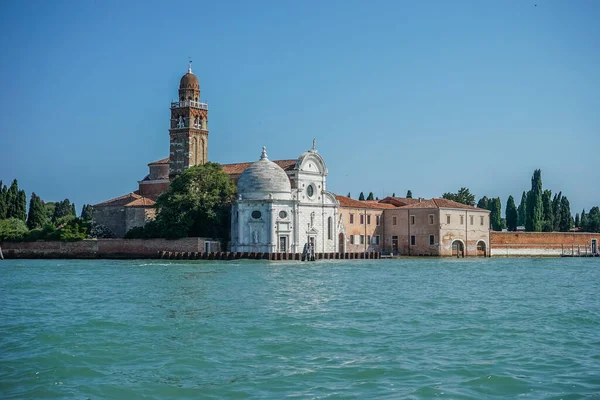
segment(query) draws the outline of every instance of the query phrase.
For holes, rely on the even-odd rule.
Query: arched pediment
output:
[[[303,153],[297,160],[295,167],[296,170],[308,172],[317,173],[323,175],[327,175],[328,171],[325,163],[322,157],[315,151],[309,151]]]

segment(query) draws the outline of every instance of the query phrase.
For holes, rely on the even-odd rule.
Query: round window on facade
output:
[[[307,188],[307,193],[308,197],[312,197],[314,193],[314,189],[312,185],[309,185]]]
[[[251,215],[253,219],[257,219],[261,218],[261,214],[262,215],[260,211],[256,210],[254,211],[253,211]]]
[[[279,216],[282,220],[283,219],[287,218],[287,212],[282,210],[282,211],[279,212]]]

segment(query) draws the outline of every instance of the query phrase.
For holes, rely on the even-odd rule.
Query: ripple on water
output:
[[[600,299],[599,260],[569,260],[499,259],[471,260],[405,259],[401,260],[332,261],[311,263],[233,262],[73,261],[5,260],[0,271],[0,388],[3,398],[275,398],[284,397],[311,398],[443,398],[464,399],[529,397],[575,399],[600,395]]]

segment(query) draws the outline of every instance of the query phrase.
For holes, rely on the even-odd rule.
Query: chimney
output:
[[[419,197],[419,203],[421,203],[423,199],[424,198]]]

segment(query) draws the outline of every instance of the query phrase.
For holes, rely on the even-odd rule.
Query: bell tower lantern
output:
[[[178,101],[171,102],[170,137],[169,178],[172,179],[189,167],[196,165],[201,165],[207,162],[208,132],[208,104],[200,101],[200,88],[198,79],[192,72],[191,60],[188,66],[188,71],[180,80]]]

